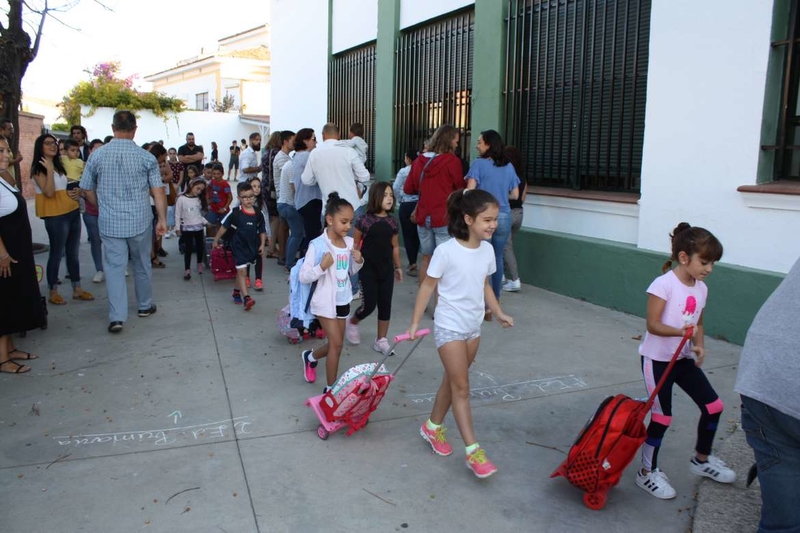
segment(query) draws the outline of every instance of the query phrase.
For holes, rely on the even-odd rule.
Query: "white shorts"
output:
[[[434,325],[434,338],[437,349],[450,342],[457,341],[469,341],[480,337],[481,333],[480,328],[474,331],[467,333],[463,333],[457,332]]]

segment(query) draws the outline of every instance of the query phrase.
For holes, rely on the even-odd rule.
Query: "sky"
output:
[[[60,101],[75,84],[88,78],[87,71],[100,62],[117,61],[121,63],[121,74],[125,77],[136,73],[141,78],[173,66],[179,61],[199,55],[203,46],[216,48],[216,40],[266,23],[269,18],[269,2],[264,0],[236,5],[217,0],[69,0],[49,0],[51,5],[77,4],[67,12],[55,13],[56,17],[74,29],[68,28],[50,17],[46,19],[38,56],[29,66],[22,83],[24,96]],[[26,20],[38,26],[39,15],[29,14]],[[29,0],[30,6],[44,5],[43,0]],[[25,28],[33,40],[35,32],[27,23]],[[112,10],[108,12],[98,1]]]

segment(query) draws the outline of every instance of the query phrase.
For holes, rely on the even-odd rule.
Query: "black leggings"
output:
[[[363,294],[363,298],[361,306],[355,311],[355,316],[359,321],[364,319],[372,313],[377,305],[378,309],[378,320],[383,321],[389,321],[391,316],[391,306],[394,283],[393,274],[382,274],[369,264],[365,264],[363,268],[359,271],[359,278]]]
[[[263,258],[260,254],[256,256],[255,267],[255,279],[258,280],[262,279],[263,267]],[[250,277],[250,265],[248,264],[246,273],[247,277]]]
[[[184,244],[184,260],[185,270],[189,270],[191,266],[191,255],[196,252],[198,265],[204,262],[205,248],[205,242],[203,230],[198,230],[196,231],[183,231],[181,237]]]
[[[305,233],[305,236],[299,248],[301,254],[305,254],[311,240],[321,235],[322,231],[321,217],[322,213],[322,200],[316,199],[310,201],[296,211],[302,216]]]
[[[701,414],[697,429],[697,438],[695,450],[700,454],[710,454],[718,424],[724,405],[709,382],[704,373],[691,358],[684,358],[677,361],[655,401],[651,411],[651,419],[647,429],[647,438],[642,449],[643,467],[648,470],[657,469],[657,456],[664,436],[672,418],[672,394],[673,384],[676,384],[687,393],[700,409]],[[668,362],[655,361],[642,356],[642,370],[648,394],[651,394],[666,369]]]

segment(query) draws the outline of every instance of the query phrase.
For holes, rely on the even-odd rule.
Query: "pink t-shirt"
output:
[[[660,319],[663,324],[680,329],[685,325],[696,325],[706,304],[708,288],[704,282],[697,280],[692,287],[686,286],[679,280],[672,270],[654,280],[648,288],[647,293],[667,301]],[[666,337],[655,335],[647,332],[639,348],[639,354],[656,361],[669,361],[680,343],[682,337]],[[686,312],[687,300],[690,296],[696,300],[696,307],[694,313]],[[679,358],[691,357],[691,346],[688,342],[684,347]]]

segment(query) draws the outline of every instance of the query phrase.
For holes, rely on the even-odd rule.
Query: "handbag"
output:
[[[428,161],[424,166],[421,172],[419,180],[419,194],[421,197],[421,185],[424,177],[424,173],[428,166],[435,158],[439,154],[434,154]],[[418,201],[417,204],[411,213],[409,218],[412,223],[417,223],[416,215],[419,203]]]

